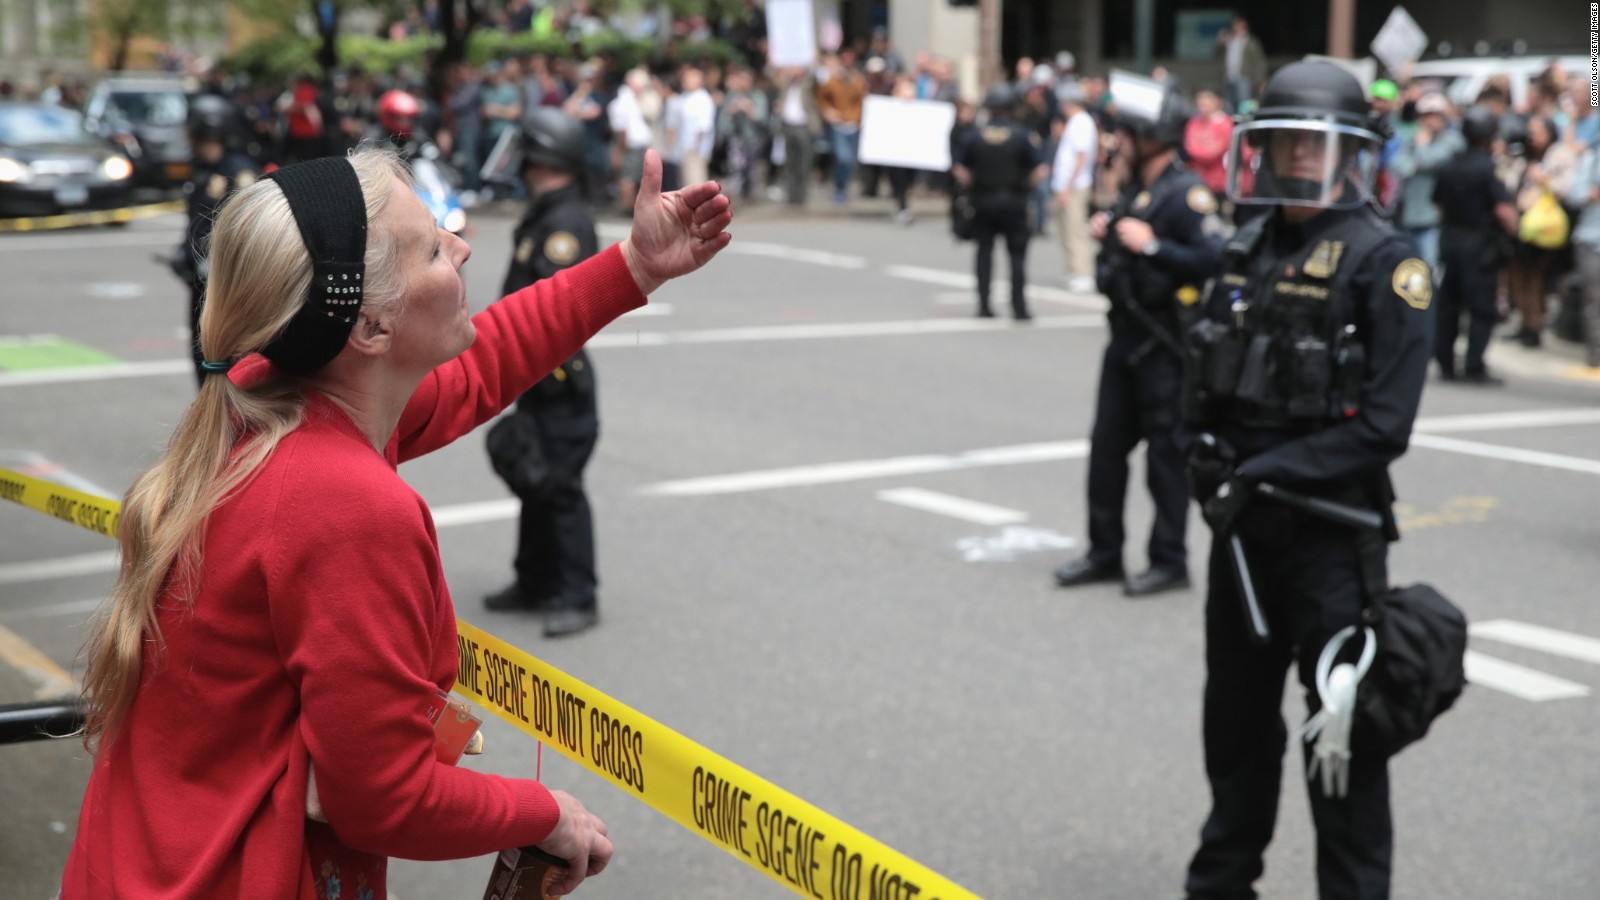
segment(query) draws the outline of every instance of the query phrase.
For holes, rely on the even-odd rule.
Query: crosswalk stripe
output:
[[[1600,640],[1555,629],[1509,620],[1492,620],[1473,624],[1468,628],[1472,639],[1483,638],[1594,664],[1600,664]]]
[[[1469,683],[1497,690],[1528,701],[1539,702],[1588,696],[1591,690],[1583,685],[1470,650],[1465,654],[1465,671]]]
[[[1003,525],[1020,523],[1028,520],[1028,514],[1022,511],[993,505],[916,487],[908,487],[879,491],[876,496],[882,500],[899,505],[983,525]]]

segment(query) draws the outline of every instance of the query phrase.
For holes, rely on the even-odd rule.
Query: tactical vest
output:
[[[1109,213],[1107,238],[1102,245],[1110,276],[1113,303],[1109,314],[1114,325],[1139,322],[1140,318],[1120,309],[1118,304],[1137,303],[1154,315],[1162,326],[1177,336],[1190,323],[1180,313],[1187,310],[1198,312],[1200,285],[1181,281],[1147,258],[1136,256],[1122,245],[1113,235],[1115,223],[1119,218],[1129,217],[1148,222],[1158,221],[1171,203],[1185,203],[1189,190],[1204,183],[1197,177],[1185,177],[1185,172],[1159,178],[1153,190],[1125,190]],[[1155,233],[1158,240],[1170,240],[1171,236]]]
[[[1020,127],[1008,122],[992,124],[982,128],[974,139],[978,142],[973,151],[973,164],[971,169],[974,193],[1018,193],[1027,191],[1029,173],[1016,143],[1019,138],[1025,142],[1027,137],[1018,133]]]
[[[1225,272],[1214,285],[1211,309],[1228,309],[1226,321],[1206,320],[1190,331],[1185,397],[1185,417],[1194,425],[1232,424],[1256,430],[1313,431],[1357,415],[1366,371],[1364,304],[1350,296],[1351,282],[1369,255],[1396,234],[1380,219],[1364,209],[1326,228],[1314,241],[1284,258],[1262,251],[1268,215],[1244,225],[1227,246]]]

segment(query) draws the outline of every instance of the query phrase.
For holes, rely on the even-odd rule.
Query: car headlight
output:
[[[128,160],[120,156],[110,156],[101,164],[99,171],[102,178],[116,182],[129,178],[133,172],[133,167]]]
[[[28,167],[13,159],[0,157],[0,182],[19,182],[28,180],[30,172]]]
[[[448,210],[444,218],[442,227],[447,231],[458,234],[465,228],[466,222],[466,216],[465,211],[459,208]]]

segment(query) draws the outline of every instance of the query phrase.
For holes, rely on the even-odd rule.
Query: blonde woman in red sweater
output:
[[[570,861],[560,894],[604,868],[613,851],[603,823],[564,791],[438,763],[424,705],[454,683],[457,659],[455,618],[427,505],[396,473],[397,464],[441,447],[492,417],[593,335],[665,281],[700,268],[727,244],[731,210],[712,182],[661,195],[660,160],[650,153],[629,240],[470,316],[460,271],[471,251],[461,239],[436,227],[393,153],[369,149],[285,168],[230,198],[215,223],[201,338],[210,374],[160,460],[129,489],[120,526],[122,572],[91,638],[85,684],[87,742],[96,758],[61,892],[63,898],[385,897],[386,858],[458,859],[531,843]],[[313,779],[326,824],[306,817]]]

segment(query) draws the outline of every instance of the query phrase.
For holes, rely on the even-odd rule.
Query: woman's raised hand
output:
[[[665,194],[661,193],[662,162],[654,150],[646,150],[643,175],[635,203],[632,233],[621,245],[625,259],[642,293],[648,294],[666,281],[689,273],[704,265],[731,241],[732,236],[726,230],[732,219],[730,204],[715,182],[704,182]]]

